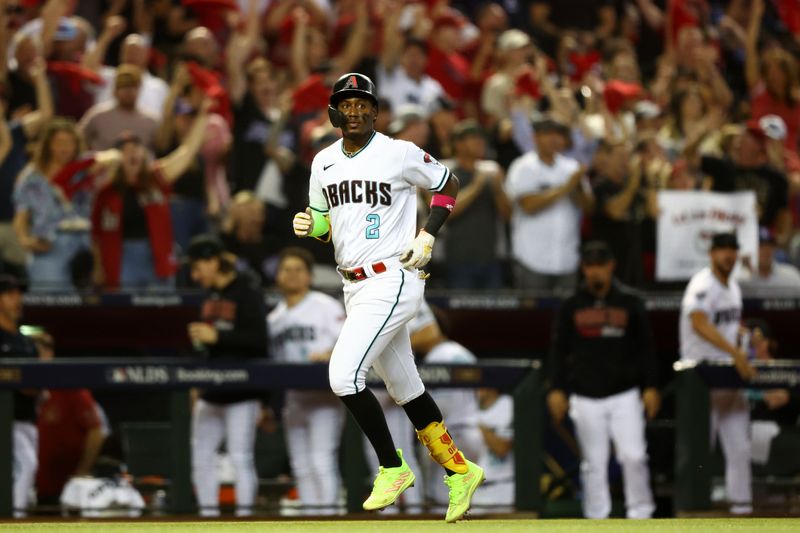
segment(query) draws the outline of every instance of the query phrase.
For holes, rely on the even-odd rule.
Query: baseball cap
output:
[[[614,260],[614,257],[612,252],[608,245],[603,241],[593,240],[584,244],[581,250],[581,263],[588,265],[598,265],[607,263]]]
[[[661,115],[662,111],[659,105],[649,100],[641,100],[634,105],[634,114],[637,118],[650,119],[659,117]]]
[[[768,339],[772,338],[771,328],[768,323],[764,319],[758,318],[749,318],[744,321],[744,325],[747,329],[752,330],[756,329],[760,330],[764,338]]]
[[[531,40],[528,34],[518,29],[509,29],[500,34],[497,43],[497,48],[499,52],[505,52],[525,47],[531,43]]]
[[[627,101],[633,100],[641,97],[644,91],[641,85],[637,83],[626,82],[619,80],[612,80],[607,83],[603,94],[604,100],[608,109],[611,113],[615,113],[619,111]]]
[[[28,290],[28,282],[24,279],[8,272],[0,272],[0,293],[13,290],[18,289],[24,292]]]
[[[187,257],[189,261],[194,261],[202,259],[208,259],[222,255],[225,251],[225,247],[218,238],[210,234],[201,234],[192,239],[187,249]]]
[[[760,119],[751,119],[747,124],[747,129],[760,137],[780,141],[786,140],[787,132],[787,127],[785,122],[779,115],[763,115]]]
[[[711,241],[711,250],[722,248],[726,248],[739,249],[738,239],[735,233],[731,232],[721,232],[713,234]]]
[[[473,119],[466,119],[457,123],[453,128],[451,135],[451,140],[456,141],[461,140],[469,136],[484,136],[484,132],[479,123]]]
[[[54,37],[55,41],[70,41],[78,37],[78,31],[79,29],[75,21],[67,17],[62,17],[58,23]]]

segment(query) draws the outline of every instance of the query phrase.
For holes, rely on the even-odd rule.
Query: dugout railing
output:
[[[328,389],[327,364],[285,364],[270,362],[245,362],[229,361],[211,364],[207,361],[184,358],[114,358],[68,359],[48,361],[14,358],[0,358],[0,517],[12,517],[13,440],[12,436],[14,389],[76,389],[131,391],[169,390],[169,441],[164,443],[164,453],[169,455],[170,479],[167,509],[176,515],[196,512],[191,485],[190,420],[190,388],[235,390]],[[537,512],[541,510],[542,500],[539,482],[541,472],[543,399],[539,362],[526,360],[494,360],[473,365],[421,365],[420,372],[427,387],[468,388],[491,387],[514,392],[514,440],[516,495],[515,506],[518,511]],[[347,494],[347,512],[360,512],[365,489],[363,472],[363,446],[359,431],[352,420],[348,419],[343,440],[344,446],[343,479]]]
[[[673,364],[676,375],[676,435],[674,508],[677,516],[707,511],[712,508],[711,494],[712,484],[712,452],[710,444],[710,388],[731,389],[800,389],[800,360],[775,360],[771,361],[756,361],[752,364],[757,368],[757,376],[747,383],[741,379],[732,363],[728,361],[710,361],[699,363],[688,361],[679,361]]]

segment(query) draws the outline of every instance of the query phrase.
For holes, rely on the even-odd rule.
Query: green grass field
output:
[[[638,532],[657,533],[668,532],[672,533],[695,532],[711,533],[724,532],[754,532],[763,533],[800,531],[800,519],[663,519],[644,521],[611,520],[601,521],[573,520],[476,520],[461,522],[454,525],[446,524],[442,521],[394,520],[348,521],[262,521],[240,522],[129,522],[122,523],[104,522],[26,523],[0,523],[0,531],[27,533],[40,532],[119,533],[265,533],[271,532],[290,533],[325,533],[329,532],[356,533],[430,533],[443,531],[454,532],[507,533],[536,532],[551,533],[612,532],[617,533]]]

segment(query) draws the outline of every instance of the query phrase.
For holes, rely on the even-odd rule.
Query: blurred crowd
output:
[[[211,231],[267,286],[273,285],[279,252],[294,241],[288,215],[306,208],[310,160],[340,136],[326,118],[330,84],[345,72],[360,71],[375,79],[380,97],[379,132],[414,142],[451,167],[462,183],[459,201],[435,258],[433,283],[452,288],[518,287],[569,291],[577,281],[579,243],[590,238],[607,241],[617,259],[617,278],[633,286],[654,288],[657,194],[661,190],[755,191],[765,257],[745,276],[749,283],[800,287],[800,159],[797,154],[800,125],[800,4],[784,0],[132,0],[1,0],[0,9],[0,107],[0,246],[4,261],[26,265],[32,289],[101,288],[168,289],[191,284],[183,258],[190,238]],[[316,242],[301,242],[322,266],[333,266],[332,251]]]

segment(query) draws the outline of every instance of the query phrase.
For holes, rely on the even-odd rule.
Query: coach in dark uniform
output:
[[[193,345],[204,348],[210,360],[236,360],[267,357],[266,311],[263,294],[244,276],[239,275],[235,268],[235,258],[226,252],[222,244],[214,236],[202,235],[192,240],[188,248],[192,279],[209,292],[202,306],[200,321],[189,324],[188,333]],[[236,516],[247,516],[251,514],[257,490],[257,478],[253,453],[262,392],[256,391],[204,391],[194,404],[192,430],[192,451],[193,479],[202,516],[218,516],[218,480],[216,476],[216,452],[223,439],[236,473]]]
[[[38,435],[36,425],[35,403],[37,391],[32,390],[14,391],[13,455],[14,464],[13,477],[13,493],[14,515],[18,517],[25,517],[30,493],[34,483],[37,467],[37,453]],[[23,306],[23,293],[28,286],[20,274],[4,268],[0,270],[0,357],[31,358],[38,358],[38,352],[34,342],[19,331],[19,322],[22,316]]]
[[[581,468],[584,496],[584,517],[597,519],[608,517],[611,507],[607,471],[611,440],[623,470],[626,508],[628,518],[649,518],[654,510],[646,451],[644,411],[651,419],[659,409],[660,399],[657,389],[657,365],[652,338],[642,299],[614,281],[613,275],[615,264],[611,251],[604,242],[595,241],[585,244],[581,253],[581,269],[585,279],[578,291],[564,302],[558,316],[554,336],[550,377],[551,387],[547,397],[548,407],[555,422],[560,422],[568,411],[574,423],[583,458]]]

